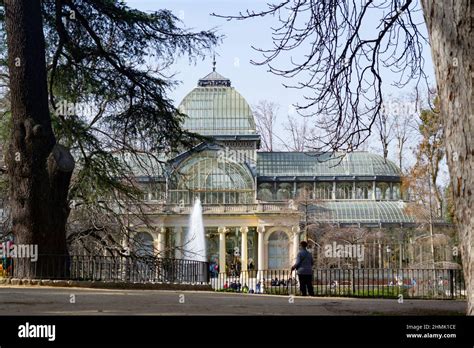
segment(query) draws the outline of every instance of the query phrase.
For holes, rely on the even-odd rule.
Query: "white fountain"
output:
[[[202,206],[199,198],[196,198],[191,215],[189,221],[189,227],[185,237],[184,250],[184,259],[188,260],[199,261],[203,262],[207,261],[206,256],[206,247],[205,234],[202,213]]]
[[[206,260],[206,247],[205,234],[202,213],[202,205],[198,197],[195,201],[189,221],[189,227],[185,237],[183,249],[183,256],[185,260],[183,278],[183,280],[192,283],[203,283],[207,281],[207,272],[208,272]]]

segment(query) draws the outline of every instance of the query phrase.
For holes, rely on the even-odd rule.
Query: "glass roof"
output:
[[[232,87],[230,87],[230,81],[217,73],[213,72],[199,81],[199,86],[192,90],[183,100],[179,106],[179,110],[188,116],[184,123],[184,128],[193,132],[203,135],[215,136],[220,135],[243,135],[256,134],[256,126],[251,109],[245,99]]]
[[[399,201],[395,202],[385,201],[340,201],[332,202],[328,201],[320,204],[314,204],[309,210],[310,214],[319,222],[334,223],[411,223],[416,222],[414,218],[405,212],[405,203]]]
[[[253,190],[253,179],[251,174],[247,168],[235,162],[229,161],[219,157],[214,151],[206,151],[191,157],[181,164],[177,171],[178,188],[183,189],[213,191],[226,191]]]
[[[332,155],[328,153],[294,152],[259,152],[257,155],[257,168],[258,176],[400,176],[401,172],[395,164],[388,160],[385,162],[382,156],[366,152],[357,152],[349,153],[344,156],[341,154]]]

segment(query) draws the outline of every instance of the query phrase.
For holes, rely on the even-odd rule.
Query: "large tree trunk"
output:
[[[8,64],[10,76],[11,107],[13,126],[7,157],[8,172],[10,181],[10,195],[14,242],[18,244],[37,244],[40,255],[67,255],[65,225],[69,212],[67,196],[71,176],[74,166],[74,161],[68,150],[57,144],[52,129],[48,105],[47,82],[45,59],[45,43],[42,24],[41,4],[40,0],[5,0],[7,41],[8,45]],[[37,263],[32,263],[27,260],[16,260],[15,276],[24,277],[61,277],[66,275],[67,261],[63,258],[44,256],[38,259]]]
[[[474,179],[473,168],[473,156],[474,116],[471,101],[473,97],[472,81],[473,77],[472,60],[473,55],[472,46],[471,19],[473,9],[471,0],[422,0],[425,19],[429,31],[432,54],[434,62],[440,102],[440,110],[444,120],[446,140],[447,159],[454,192],[454,200],[461,243],[461,252],[467,290],[468,304],[467,314],[474,315],[474,248],[473,231],[474,227],[473,202]]]

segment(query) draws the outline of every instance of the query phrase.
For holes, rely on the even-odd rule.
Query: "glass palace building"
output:
[[[178,109],[189,117],[185,121],[185,129],[207,136],[209,140],[168,160],[167,168],[154,176],[136,174],[139,182],[148,190],[145,198],[153,208],[151,213],[156,230],[140,232],[140,238],[162,255],[168,250],[167,256],[181,258],[183,244],[195,198],[199,197],[202,204],[208,260],[218,262],[220,270],[227,269],[238,256],[242,271],[248,269],[287,269],[292,263],[298,250],[299,241],[305,238],[303,224],[309,208],[311,219],[318,223],[332,225],[336,228],[343,226],[374,227],[413,225],[414,219],[405,212],[405,204],[401,196],[401,171],[395,164],[378,155],[366,152],[356,152],[340,156],[321,153],[279,152],[259,152],[260,137],[250,106],[239,92],[232,87],[230,80],[217,73],[215,70],[199,81],[198,85],[182,101]],[[303,214],[301,206],[308,208]]]

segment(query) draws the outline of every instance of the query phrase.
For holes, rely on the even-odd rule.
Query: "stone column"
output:
[[[264,260],[264,242],[265,226],[259,226],[257,227],[258,237],[258,259],[257,268],[259,272],[259,278],[264,268]]]
[[[164,227],[160,227],[158,231],[158,234],[155,248],[156,252],[156,255],[160,257],[165,257],[164,253],[165,249],[165,244],[166,228]]]
[[[225,273],[226,269],[226,234],[228,231],[226,227],[220,227],[218,228],[219,238],[219,273]]]
[[[245,273],[248,269],[248,227],[242,227],[240,228],[241,236],[241,270]]]
[[[183,251],[182,253],[183,243],[184,227],[176,227],[175,234],[175,257],[176,259],[180,259],[183,258]]]
[[[299,226],[294,226],[292,227],[293,237],[293,258],[294,260],[293,265],[296,260],[299,248],[299,242],[300,230]]]
[[[126,236],[125,234],[123,241],[122,239],[122,247],[126,256],[129,256],[130,254],[129,238],[128,233],[129,233],[128,231]]]
[[[130,269],[129,264],[129,260],[128,255],[129,257],[131,252],[129,243],[130,239],[130,232],[126,230],[124,231],[125,233],[124,238],[122,241],[122,245],[124,252],[125,258],[120,257],[120,262],[124,262],[125,261],[124,267],[122,267],[122,270],[120,275],[122,280],[126,281],[130,281],[130,273],[128,270]]]

